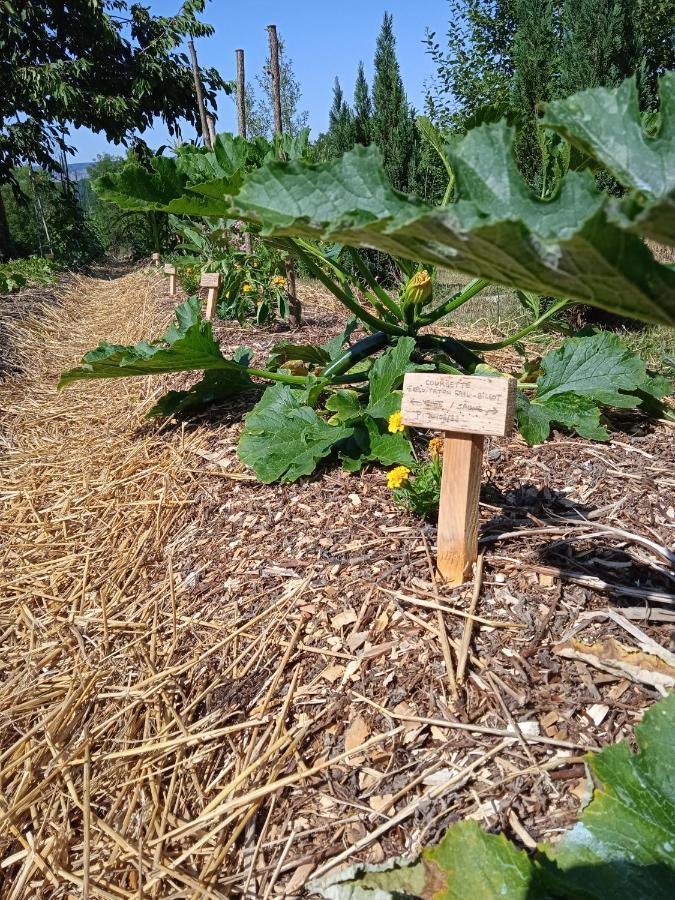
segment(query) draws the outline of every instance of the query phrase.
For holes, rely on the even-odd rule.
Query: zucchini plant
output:
[[[335,452],[347,469],[355,470],[368,461],[407,467],[412,461],[410,444],[404,434],[388,427],[400,404],[399,388],[405,372],[424,369],[455,373],[502,375],[486,363],[484,353],[517,343],[576,303],[585,303],[648,322],[675,324],[675,270],[655,260],[643,237],[675,246],[675,73],[661,80],[660,130],[648,135],[642,128],[634,82],[629,80],[616,89],[593,89],[548,106],[545,125],[584,152],[578,155],[609,170],[628,192],[619,200],[598,190],[590,170],[565,172],[553,197],[534,196],[517,169],[513,154],[514,130],[504,122],[482,125],[451,144],[434,143],[446,160],[453,200],[436,209],[390,188],[377,149],[356,147],[336,161],[314,165],[290,153],[283,163],[273,153],[254,167],[247,162],[257,152],[239,138],[221,134],[212,153],[193,149],[173,159],[153,160],[154,173],[125,170],[101,179],[97,188],[104,198],[133,209],[144,205],[185,216],[237,218],[248,223],[269,244],[300,259],[354,317],[345,333],[324,345],[277,344],[264,368],[253,369],[247,352],[225,360],[193,300],[177,309],[177,321],[160,340],[127,348],[103,343],[61,378],[61,386],[82,379],[202,369],[205,377],[188,391],[169,393],[149,414],[176,415],[263,386],[255,378],[272,383],[246,418],[238,453],[263,481],[290,480],[310,473],[321,459]],[[599,332],[570,337],[542,360],[537,373],[529,366],[519,379],[517,418],[522,433],[531,444],[546,439],[552,425],[560,425],[592,439],[609,438],[601,419],[607,407],[638,408],[664,416],[662,400],[673,388],[668,380],[648,372],[643,361],[612,334]],[[463,341],[433,332],[433,327],[493,282],[519,289],[535,313],[530,324],[498,342]],[[358,250],[364,246],[391,254],[402,277],[396,290],[384,290]],[[436,266],[447,266],[476,277],[449,299],[435,301]],[[368,335],[352,343],[356,324]],[[537,303],[540,296],[561,298],[547,305]]]

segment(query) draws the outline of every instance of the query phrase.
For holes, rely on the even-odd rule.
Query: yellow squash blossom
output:
[[[428,447],[432,459],[438,459],[442,453],[443,447],[443,440],[437,437],[430,440]]]
[[[388,431],[391,433],[403,432],[405,427],[402,422],[401,417],[400,411],[396,411],[389,417],[388,422]]]
[[[243,284],[243,289],[244,293],[250,293],[254,291],[254,289],[252,285],[248,283]]]
[[[432,284],[431,279],[427,270],[423,270],[414,274],[407,283],[402,296],[402,300],[405,305],[412,304],[418,305],[425,302],[429,299],[432,289]]]
[[[392,489],[398,488],[409,479],[410,471],[406,466],[398,466],[387,473],[387,483],[389,488]]]

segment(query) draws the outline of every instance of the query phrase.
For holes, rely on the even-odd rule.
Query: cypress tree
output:
[[[522,122],[516,147],[521,170],[531,183],[535,183],[542,166],[542,153],[537,122],[539,104],[550,99],[553,76],[556,70],[558,44],[554,23],[553,0],[515,0],[514,12],[517,29],[513,42],[512,55],[514,67],[512,94],[514,108]]]
[[[354,101],[353,135],[354,142],[367,146],[371,140],[371,129],[372,107],[368,84],[365,75],[363,63],[360,62],[355,86]]]
[[[393,31],[393,18],[391,14],[385,13],[375,53],[375,74],[373,88],[373,110],[371,139],[382,151],[385,169],[392,184],[400,190],[407,191],[412,189],[416,174],[416,163],[419,150],[419,140],[415,123],[415,113],[407,100],[395,51],[395,39]]]
[[[560,56],[560,95],[565,96],[591,87],[616,85],[623,79],[639,71],[641,63],[638,30],[635,26],[635,0],[564,0],[562,12],[562,46]]]
[[[354,142],[353,133],[353,115],[351,109],[344,99],[344,95],[338,77],[335,78],[333,93],[333,101],[329,115],[329,125],[328,136],[329,144],[332,155],[339,156],[352,147]]]

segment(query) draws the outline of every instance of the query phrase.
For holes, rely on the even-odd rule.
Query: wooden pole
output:
[[[237,100],[238,122],[238,134],[245,139],[247,138],[246,107],[245,84],[245,74],[244,49],[236,49],[237,75]]]
[[[160,253],[155,251],[152,255],[152,262],[154,267],[158,268],[160,264]]]
[[[281,136],[283,132],[281,97],[281,80],[278,37],[275,25],[266,27],[269,35],[270,55],[270,68],[272,79],[272,94],[275,129],[275,134]],[[287,258],[285,263],[286,291],[288,296],[290,313],[293,324],[299,327],[302,323],[302,309],[296,293],[296,283],[294,262],[291,258]],[[285,158],[280,146],[279,154],[281,159]]]
[[[283,133],[282,111],[281,100],[281,82],[279,52],[279,45],[277,31],[275,25],[271,25],[266,28],[269,35],[270,57],[270,69],[272,80],[272,96],[275,130],[275,134],[280,135]]]
[[[442,579],[450,585],[461,584],[470,578],[472,566],[476,559],[479,516],[479,498],[481,482],[484,437],[480,434],[465,434],[445,431],[444,435],[443,468],[440,497],[437,540],[437,568]]]
[[[197,99],[197,104],[200,118],[202,135],[204,143],[207,147],[212,148],[211,138],[208,125],[206,112],[196,51],[193,40],[189,40],[188,43],[191,59],[191,64]]]
[[[244,49],[236,49],[237,76],[237,96],[238,130],[239,134],[243,139],[247,139],[246,102],[245,71]],[[252,256],[252,239],[251,235],[248,231],[244,236],[244,249],[247,255]]]

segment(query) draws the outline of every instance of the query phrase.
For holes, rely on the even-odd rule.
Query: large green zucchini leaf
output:
[[[675,272],[656,262],[641,240],[607,218],[608,197],[597,192],[590,172],[568,172],[555,199],[546,202],[533,196],[518,170],[513,155],[514,130],[501,123],[481,127],[469,133],[450,153],[456,174],[460,200],[448,207],[432,209],[420,201],[396,192],[387,182],[378,149],[357,147],[336,161],[312,165],[301,162],[273,163],[251,174],[232,201],[237,215],[260,222],[266,235],[304,237],[362,247],[372,247],[395,255],[444,266],[543,295],[565,296],[618,313],[650,321],[675,324]]]
[[[58,384],[59,389],[77,380],[138,376],[183,371],[217,369],[222,373],[222,379],[229,378],[233,389],[238,386],[241,391],[251,386],[246,366],[223,356],[213,336],[211,323],[201,318],[200,302],[198,298],[191,298],[178,306],[176,310],[176,321],[170,325],[165,334],[154,342],[143,341],[131,346],[109,344],[102,341],[97,348],[84,355],[80,366],[62,374]]]
[[[635,408],[644,405],[647,396],[655,402],[671,393],[672,385],[667,378],[649,376],[644,362],[637,354],[627,348],[614,333],[600,332],[588,337],[567,338],[559,348],[548,353],[543,359],[541,365],[543,373],[537,380],[537,393],[533,400],[520,393],[517,398],[516,410],[519,428],[529,444],[541,443],[549,436],[551,424],[557,423],[577,431],[581,436],[596,440],[608,440],[610,435],[600,423],[601,407]]]
[[[660,125],[658,134],[649,137],[643,128],[635,79],[628,79],[615,89],[597,88],[584,91],[562,101],[548,103],[543,123],[560,134],[572,144],[591,156],[614,174],[620,183],[648,201],[644,209],[631,195],[616,205],[615,217],[628,228],[663,243],[675,245],[675,72],[668,72],[660,79]]]
[[[311,474],[320,460],[330,454],[335,444],[351,436],[354,429],[340,425],[328,425],[306,402],[306,392],[292,389],[285,384],[277,384],[267,388],[261,399],[246,417],[244,428],[238,446],[238,457],[255,471],[257,477],[265,483],[294,481],[302,476]]]
[[[591,768],[600,785],[578,822],[554,848],[543,846],[530,857],[501,835],[485,834],[474,821],[464,821],[451,826],[438,846],[424,850],[420,858],[410,863],[397,859],[380,866],[357,864],[309,884],[310,889],[331,900],[402,900],[407,897],[443,900],[542,900],[565,897],[574,900],[668,900],[674,895],[675,879],[675,693],[654,705],[634,731],[639,752],[633,754],[626,740],[587,757]]]

